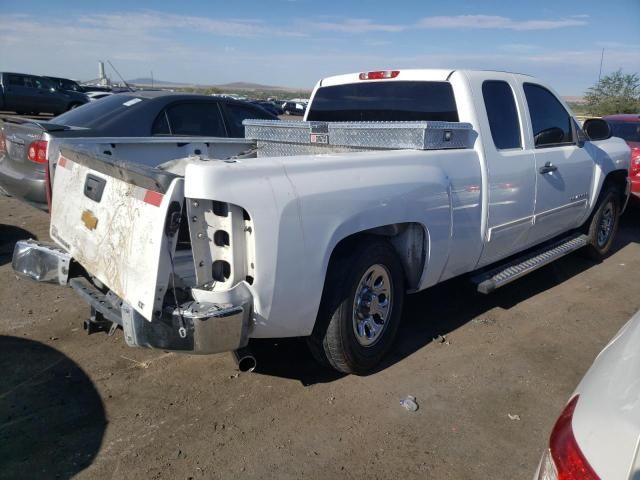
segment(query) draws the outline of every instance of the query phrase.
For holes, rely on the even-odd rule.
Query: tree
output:
[[[589,88],[585,96],[586,105],[590,114],[600,116],[619,113],[640,113],[640,76],[637,74],[624,74],[621,69],[600,79],[593,87]]]

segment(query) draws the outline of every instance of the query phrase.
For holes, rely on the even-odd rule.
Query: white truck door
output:
[[[479,265],[485,265],[506,257],[522,249],[526,244],[533,218],[535,193],[535,160],[523,133],[527,127],[520,122],[526,118],[520,113],[524,107],[517,94],[518,85],[511,74],[496,74],[494,78],[488,79],[486,74],[469,73],[472,87],[478,125],[483,135],[483,145],[487,168],[488,188],[487,192],[488,200],[485,244]]]
[[[594,161],[587,150],[578,145],[577,130],[572,117],[556,96],[548,89],[538,84],[524,82],[523,89],[529,112],[535,152],[535,167],[537,180],[534,224],[531,230],[530,241],[537,243],[579,226],[584,219],[587,212],[593,173]]]

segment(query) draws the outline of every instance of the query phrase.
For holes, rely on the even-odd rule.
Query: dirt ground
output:
[[[490,295],[477,295],[466,279],[457,279],[409,298],[397,344],[380,371],[366,377],[342,376],[316,366],[300,340],[254,343],[258,372],[237,375],[230,354],[196,357],[126,347],[120,330],[110,337],[105,334],[86,335],[81,326],[89,311],[70,289],[17,280],[9,264],[15,240],[30,237],[47,239],[47,215],[12,199],[0,198],[0,478],[158,479],[273,478],[348,478],[531,479],[555,417],[598,352],[640,305],[640,210],[630,211],[624,216],[614,255],[599,264],[573,254]],[[416,396],[420,409],[412,413],[400,407],[400,399],[408,394]],[[442,334],[447,341],[433,340]]]

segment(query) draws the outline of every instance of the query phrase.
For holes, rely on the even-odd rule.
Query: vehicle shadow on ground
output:
[[[37,239],[35,235],[28,231],[12,225],[0,224],[0,266],[4,265],[11,262],[15,243],[19,240],[32,238]]]
[[[0,424],[0,478],[46,478],[69,479],[91,464],[100,447],[107,422],[101,398],[91,380],[76,363],[59,351],[39,342],[10,336],[0,336]]]
[[[374,373],[389,367],[434,341],[440,336],[445,336],[472,320],[491,323],[492,319],[482,315],[496,307],[508,310],[523,301],[558,285],[599,263],[579,253],[573,253],[488,295],[478,294],[467,276],[452,279],[419,293],[407,297],[402,321],[394,347]],[[304,386],[334,381],[344,376],[334,370],[320,366],[315,362],[308,350],[304,339],[252,340],[251,347],[257,359],[257,367],[255,373],[299,380]],[[640,209],[629,209],[621,219],[619,232],[612,249],[612,254],[631,243],[640,243]]]

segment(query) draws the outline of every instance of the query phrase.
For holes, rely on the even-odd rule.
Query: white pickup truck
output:
[[[449,278],[468,273],[484,294],[580,247],[601,258],[609,250],[629,194],[629,148],[623,140],[612,138],[604,120],[589,121],[581,129],[566,106],[551,89],[531,76],[501,72],[428,69],[365,72],[325,78],[316,85],[302,127],[310,142],[256,143],[256,148],[222,161],[195,156],[157,168],[127,163],[111,157],[61,147],[54,182],[50,233],[57,246],[22,240],[16,245],[12,267],[23,276],[71,286],[92,306],[92,325],[121,325],[127,344],[194,353],[244,351],[250,338],[308,337],[311,352],[321,362],[343,372],[364,373],[371,370],[391,347],[401,318],[405,293],[419,292]],[[422,128],[424,148],[402,145],[407,133]],[[332,131],[351,134],[359,143],[356,149],[347,141],[336,147]],[[252,368],[253,358],[239,353],[240,368]],[[297,130],[285,121],[278,128]]]

